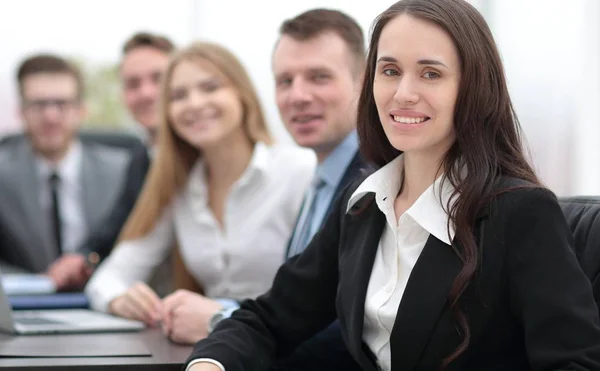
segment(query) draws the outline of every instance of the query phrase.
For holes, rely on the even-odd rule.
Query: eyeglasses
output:
[[[51,107],[55,107],[60,113],[64,113],[69,109],[77,106],[81,103],[79,99],[38,99],[34,100],[24,101],[24,108],[30,112],[35,114],[39,114],[45,111],[45,109]]]

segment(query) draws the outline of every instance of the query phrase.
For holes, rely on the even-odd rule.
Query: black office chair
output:
[[[82,141],[89,141],[110,146],[115,146],[121,148],[132,150],[144,145],[139,137],[132,135],[132,134],[120,131],[95,131],[87,130],[85,131],[81,131],[79,135]]]
[[[600,309],[600,197],[593,196],[583,197],[570,197],[558,199],[573,235],[575,252],[581,266],[593,285],[594,297]]]
[[[132,152],[144,146],[141,140],[136,136],[126,132],[120,131],[94,130],[81,130],[78,137],[83,141],[101,144],[120,148],[128,150]],[[0,139],[0,147],[10,146],[11,144],[19,142],[26,139],[23,133],[17,133],[15,134],[10,134],[1,138]]]

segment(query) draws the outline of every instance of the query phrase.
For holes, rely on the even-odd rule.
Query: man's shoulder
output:
[[[268,149],[267,150],[271,159],[279,165],[289,165],[289,162],[293,160],[305,164],[310,164],[314,165],[316,159],[313,151],[309,149],[303,148],[296,145],[285,143],[275,143],[264,147]]]
[[[26,139],[22,138],[16,138],[16,139],[0,143],[0,171],[6,170],[8,168],[14,168],[15,164],[26,158],[25,154],[26,154],[28,143]]]
[[[356,182],[358,180],[363,180],[375,171],[376,167],[368,162],[362,155],[358,150],[353,155],[353,157],[346,169],[339,186],[338,189],[340,192],[351,184]]]
[[[313,151],[293,145],[287,144],[277,143],[265,147],[268,158],[268,168],[280,176],[287,178],[291,176],[296,177],[310,177],[314,172],[316,165],[316,157]]]

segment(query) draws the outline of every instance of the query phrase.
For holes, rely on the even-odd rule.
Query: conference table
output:
[[[174,344],[164,337],[159,329],[147,329],[141,332],[125,333],[77,334],[13,336],[5,334],[0,334],[0,370],[30,371],[75,370],[84,370],[97,371],[101,370],[122,371],[126,370],[145,371],[178,371],[182,369],[183,364],[191,353],[193,347]],[[86,356],[72,356],[76,354],[86,354]]]

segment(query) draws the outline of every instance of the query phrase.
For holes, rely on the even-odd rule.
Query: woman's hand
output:
[[[145,322],[148,326],[155,327],[157,323],[163,319],[163,315],[162,302],[155,292],[148,286],[144,283],[140,282],[133,286],[124,294],[112,300],[109,304],[109,312],[115,315],[122,317],[141,321]]]
[[[208,324],[212,316],[222,308],[222,304],[198,294],[185,290],[179,290],[163,299],[162,306],[164,311],[163,326],[163,331],[168,338],[175,342],[189,344],[193,344],[204,338],[208,335]]]

